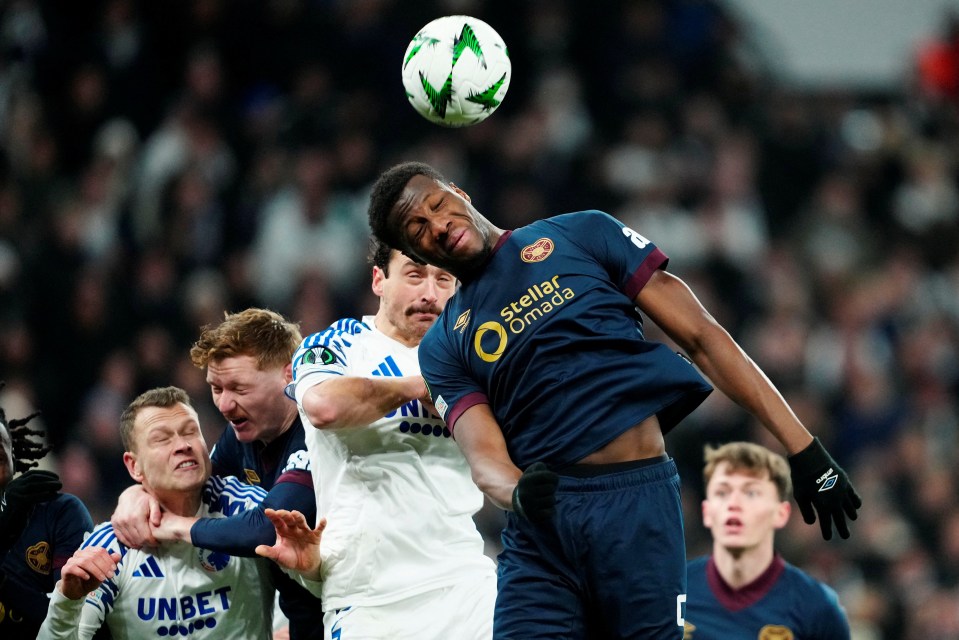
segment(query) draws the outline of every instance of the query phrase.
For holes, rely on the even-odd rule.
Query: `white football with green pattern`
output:
[[[463,127],[476,124],[486,119],[502,102],[510,82],[511,64],[505,43],[496,31],[484,21],[469,16],[458,15],[439,18],[430,22],[418,32],[409,45],[403,60],[402,77],[407,97],[416,111],[431,122],[448,127]]]

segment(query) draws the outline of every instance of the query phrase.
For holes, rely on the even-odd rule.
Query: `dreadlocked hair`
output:
[[[14,473],[21,473],[38,466],[38,461],[42,459],[51,449],[50,445],[30,439],[35,436],[44,436],[44,431],[37,429],[31,429],[26,426],[32,419],[40,415],[39,410],[23,418],[13,419],[8,420],[4,409],[0,406],[0,423],[6,426],[10,434],[14,464]],[[1,390],[5,383],[0,383]]]

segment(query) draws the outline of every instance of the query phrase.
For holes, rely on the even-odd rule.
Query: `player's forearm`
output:
[[[521,475],[520,470],[511,463],[506,463],[487,459],[471,463],[472,478],[477,487],[487,496],[494,505],[505,510],[512,510],[512,494]]]
[[[782,444],[789,454],[798,453],[812,442],[812,436],[802,424],[773,384],[755,363],[739,346],[722,327],[717,325],[711,329],[688,351],[691,358],[714,385],[738,404],[752,413]]]
[[[255,557],[254,549],[261,544],[272,545],[276,540],[275,530],[272,524],[262,513],[262,509],[255,509],[230,518],[199,518],[189,531],[189,540],[194,546],[241,557]]]
[[[523,472],[512,462],[501,430],[488,404],[477,404],[467,409],[459,418],[455,425],[455,438],[469,465],[473,482],[496,506],[508,510],[512,510],[512,493]]]
[[[374,379],[358,377],[347,377],[328,380],[309,389],[303,397],[302,406],[311,424],[318,429],[333,429],[366,426],[406,403],[425,395],[425,385],[419,376]]]

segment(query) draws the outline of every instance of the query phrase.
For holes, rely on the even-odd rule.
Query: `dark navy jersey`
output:
[[[658,415],[664,433],[673,427],[705,398],[712,389],[688,361],[661,343],[647,340],[634,300],[656,270],[665,268],[668,258],[652,243],[607,214],[597,211],[584,211],[541,220],[504,234],[478,278],[462,284],[419,347],[420,364],[435,405],[455,434],[455,422],[466,409],[487,402],[503,431],[511,458],[521,469],[538,460],[555,467],[575,463],[651,415]]]
[[[261,506],[230,519],[200,519],[191,529],[191,540],[195,546],[240,556],[255,556],[254,549],[259,544],[273,545],[276,538],[274,526],[264,514],[265,508],[299,510],[313,526],[316,518],[316,501],[302,422],[298,416],[290,428],[267,445],[260,442],[245,443],[238,441],[232,427],[227,426],[211,453],[214,475],[232,475],[269,491]],[[322,613],[319,600],[273,563],[271,574],[279,592],[281,610],[290,620],[291,640],[319,640],[323,638]]]
[[[232,427],[226,427],[211,453],[211,458],[213,465],[213,475],[233,475],[263,489],[270,491],[276,483],[289,481],[302,482],[305,475],[307,485],[312,489],[312,482],[309,472],[304,433],[302,424],[298,415],[291,427],[267,445],[260,442],[244,443],[238,440]]]
[[[684,640],[759,640],[776,639],[805,640],[849,640],[850,632],[846,616],[833,590],[785,561],[778,554],[768,569],[751,584],[737,590],[732,589],[721,577],[711,557],[704,557],[691,561],[687,567],[687,596]]]
[[[53,501],[37,504],[21,536],[0,560],[0,571],[5,577],[0,577],[0,637],[5,640],[34,639],[47,612],[48,594],[53,590],[64,564],[80,546],[86,534],[93,530],[93,521],[87,509],[79,499],[69,494],[59,494]]]

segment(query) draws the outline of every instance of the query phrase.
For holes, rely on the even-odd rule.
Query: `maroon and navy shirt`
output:
[[[665,268],[668,259],[653,243],[607,214],[593,210],[547,218],[504,234],[477,279],[463,283],[422,341],[419,351],[420,364],[433,401],[455,435],[456,421],[465,410],[479,403],[488,403],[502,430],[513,462],[522,469],[539,460],[555,468],[575,463],[655,413],[666,433],[706,398],[712,388],[683,356],[644,336],[643,321],[633,301],[656,270]]]
[[[710,556],[692,560],[687,567],[687,593],[684,640],[757,640],[777,638],[800,640],[850,640],[850,631],[847,619],[834,590],[776,556],[768,569],[750,584],[735,590],[724,581]]]
[[[80,546],[86,534],[93,530],[94,523],[86,507],[76,496],[60,493],[54,500],[36,504],[23,532],[16,542],[5,553],[0,550],[0,638],[6,640],[35,639],[47,612],[48,594],[52,591],[66,562]]]

